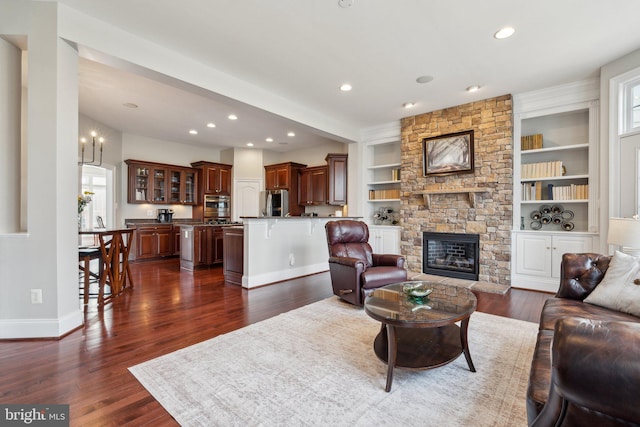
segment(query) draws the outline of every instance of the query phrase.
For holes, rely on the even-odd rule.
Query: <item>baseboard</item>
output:
[[[0,320],[0,340],[17,339],[56,339],[83,325],[84,319],[84,314],[79,310],[66,315],[59,319],[6,319]]]
[[[323,262],[321,263],[313,264],[285,270],[270,272],[258,275],[248,276],[245,274],[242,278],[242,287],[247,288],[253,288],[273,283],[292,279],[329,270],[328,262]]]

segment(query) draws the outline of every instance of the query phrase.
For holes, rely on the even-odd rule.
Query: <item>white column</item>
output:
[[[0,338],[58,337],[81,325],[83,321],[78,295],[76,199],[77,193],[77,149],[78,107],[77,53],[73,47],[58,37],[57,19],[58,3],[30,2],[28,10],[16,11],[28,16],[15,16],[27,23],[20,29],[28,38],[28,103],[26,116],[27,150],[26,176],[27,182],[27,228],[26,233],[0,236]],[[31,289],[42,290],[42,304],[31,304]]]
[[[14,233],[20,230],[20,154],[21,141],[20,136],[21,128],[20,124],[21,110],[21,50],[4,40],[0,38],[0,201],[0,233]]]

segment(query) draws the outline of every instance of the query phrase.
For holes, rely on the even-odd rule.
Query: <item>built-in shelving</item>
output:
[[[514,96],[514,169],[511,286],[551,292],[557,290],[562,254],[569,252],[590,252],[599,246],[598,225],[598,110],[598,81],[594,80],[577,83]],[[532,136],[524,141],[520,138]]]
[[[398,224],[401,202],[400,196],[401,186],[401,158],[400,123],[398,122],[370,129],[363,135],[364,139],[362,146],[363,218],[370,226],[370,244],[385,253],[400,253],[400,228]],[[388,210],[392,210],[392,214],[388,215]],[[387,220],[380,220],[383,216]]]

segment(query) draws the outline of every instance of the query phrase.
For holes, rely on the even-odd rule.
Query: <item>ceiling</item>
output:
[[[180,0],[60,0],[68,6],[186,56],[247,83],[247,91],[258,87],[314,113],[359,129],[384,124],[408,116],[510,93],[518,93],[598,76],[600,66],[640,48],[640,2],[633,0],[606,2],[599,0],[494,0],[488,1],[466,0],[269,0]],[[80,112],[121,131],[162,139],[204,145],[244,147],[250,141],[257,147],[281,151],[307,147],[328,139],[346,142],[353,137],[326,133],[324,129],[290,121],[282,111],[267,111],[179,82],[163,81],[84,59],[80,63]],[[516,33],[508,39],[496,40],[492,34],[506,25],[515,27]],[[425,84],[416,83],[417,76],[430,75],[434,80]],[[338,87],[348,81],[354,89],[343,93]],[[479,84],[480,90],[471,94],[464,89]],[[240,116],[234,123],[226,118],[230,112]],[[401,107],[405,102],[417,103],[411,110]],[[138,104],[136,109],[122,107],[127,102]],[[188,129],[198,129],[199,135],[188,135]],[[213,130],[205,127],[209,121],[217,125]],[[286,137],[288,131],[295,131],[296,137]]]

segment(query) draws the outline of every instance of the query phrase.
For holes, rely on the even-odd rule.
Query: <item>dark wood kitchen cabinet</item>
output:
[[[193,167],[199,169],[202,179],[203,194],[227,195],[231,195],[231,175],[232,165],[210,162],[201,161],[190,164]]]
[[[198,203],[192,209],[192,219],[201,221],[205,220],[204,213],[204,196],[209,194],[216,195],[231,195],[231,177],[232,165],[217,163],[202,161],[191,163],[191,166],[198,170],[198,180],[199,184]]]
[[[265,166],[265,188],[268,190],[280,190],[297,191],[298,182],[297,182],[299,170],[307,166],[306,165],[290,162],[283,163]]]
[[[180,268],[191,271],[199,267],[208,266],[218,264],[223,262],[223,226],[199,225],[193,226],[182,226],[180,236],[181,243]]]
[[[225,227],[223,231],[224,235],[224,252],[223,273],[225,282],[238,285],[242,285],[243,267],[244,235],[244,231],[243,227],[231,226],[233,227]]]
[[[211,264],[218,264],[223,262],[224,245],[223,244],[223,227],[213,227],[212,237],[211,254],[211,258],[210,260]]]
[[[128,159],[124,161],[128,166],[128,203],[175,204],[183,204],[192,205],[196,203],[197,185],[197,173],[195,169],[172,165]]]
[[[135,260],[145,260],[170,256],[174,255],[173,246],[174,234],[173,229],[173,225],[145,225],[136,227],[133,252],[135,256]]]
[[[347,204],[347,164],[348,154],[329,153],[325,159],[327,161],[328,173],[328,191],[327,203],[330,205],[343,206]]]
[[[173,255],[179,256],[180,254],[180,250],[181,246],[180,241],[180,226],[174,224],[173,229]]]
[[[327,200],[327,187],[328,183],[327,178],[327,166],[318,166],[301,169],[300,171],[299,180],[298,203],[303,206],[320,205],[326,204]]]
[[[197,188],[197,170],[190,168],[181,168],[179,169],[169,169],[168,172],[169,177],[168,184],[169,188],[168,192],[169,204],[187,204],[192,205],[196,204]]]

